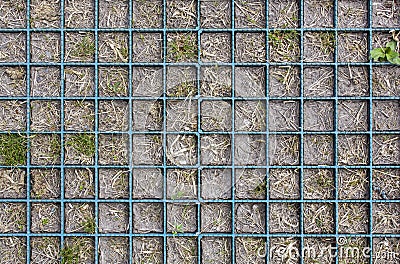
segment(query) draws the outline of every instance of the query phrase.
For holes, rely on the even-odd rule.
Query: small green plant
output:
[[[94,218],[88,217],[82,222],[81,223],[82,227],[83,225],[84,231],[85,232],[90,234],[94,234],[95,232],[96,226]]]
[[[80,153],[88,157],[90,157],[94,156],[95,152],[95,139],[93,134],[81,133],[80,134],[76,134],[72,136],[69,140],[67,140],[66,144],[67,148],[68,146],[73,148]]]
[[[328,54],[333,52],[335,47],[335,36],[334,32],[323,32],[319,34],[322,50],[325,54]]]
[[[172,233],[174,234],[172,235],[177,235],[179,233],[183,233],[183,224],[176,224],[174,227],[174,229]]]
[[[43,218],[41,222],[42,222],[42,225],[48,225],[49,223],[49,219],[47,218]]]
[[[261,195],[265,195],[266,191],[266,182],[264,181],[260,183],[254,188],[254,192],[257,196]]]
[[[19,134],[0,134],[0,158],[5,165],[10,166],[15,166],[22,165],[26,164],[27,142],[27,138]]]
[[[61,263],[64,264],[78,264],[80,260],[80,254],[81,248],[80,244],[74,244],[70,246],[65,246],[61,251],[61,255],[62,259]]]
[[[395,40],[393,40],[387,43],[385,48],[380,47],[375,49],[371,50],[370,54],[372,59],[375,61],[383,62],[387,61],[391,63],[396,65],[400,65],[400,61],[399,52],[397,52],[398,48],[397,50],[398,42]]]
[[[171,59],[177,62],[196,59],[197,55],[197,51],[196,42],[191,35],[187,34],[183,34],[185,35],[180,35],[176,36],[173,40],[169,41],[169,52]]]
[[[75,49],[73,53],[74,56],[78,57],[82,57],[89,58],[89,59],[93,57],[95,53],[95,45],[92,39],[89,35],[87,35],[82,39],[83,40],[75,45]]]

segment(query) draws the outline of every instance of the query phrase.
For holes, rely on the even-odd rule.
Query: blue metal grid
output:
[[[27,151],[27,164],[17,167],[26,171],[26,199],[0,199],[0,203],[26,203],[26,232],[18,233],[1,233],[0,237],[16,236],[26,238],[26,263],[31,263],[31,237],[59,237],[63,248],[65,237],[89,237],[94,239],[94,262],[99,264],[99,237],[129,237],[129,263],[133,263],[133,237],[158,237],[163,239],[163,263],[167,263],[167,240],[172,237],[195,237],[197,241],[197,262],[202,264],[201,249],[201,239],[208,237],[225,237],[231,239],[231,263],[236,263],[236,238],[243,237],[264,238],[268,246],[272,237],[291,237],[299,239],[300,248],[304,248],[304,239],[312,237],[326,237],[333,238],[337,241],[342,237],[360,237],[368,239],[369,246],[373,251],[373,239],[377,237],[391,237],[400,238],[399,234],[377,234],[373,232],[373,203],[399,203],[400,199],[373,199],[372,194],[375,189],[373,185],[373,169],[400,169],[400,164],[380,165],[373,164],[373,136],[381,134],[388,135],[399,135],[400,131],[378,131],[373,129],[373,101],[378,100],[399,100],[400,96],[373,96],[373,71],[375,67],[387,66],[387,63],[376,63],[371,60],[364,62],[338,62],[338,45],[335,46],[334,62],[269,62],[269,32],[276,30],[292,30],[298,32],[300,37],[300,58],[304,57],[304,37],[306,32],[333,32],[337,44],[339,32],[362,32],[368,34],[368,49],[373,49],[373,34],[377,32],[386,32],[400,28],[373,28],[373,0],[368,0],[368,28],[338,28],[337,15],[334,15],[332,28],[304,28],[304,1],[299,1],[299,28],[273,28],[269,26],[268,17],[269,0],[265,0],[265,17],[266,23],[264,28],[236,28],[235,23],[235,0],[231,1],[231,27],[222,29],[201,28],[200,3],[197,4],[197,26],[193,28],[167,28],[167,0],[162,0],[163,11],[162,28],[99,28],[99,0],[94,0],[94,28],[31,28],[30,0],[26,0],[26,28],[0,28],[1,33],[19,32],[26,35],[26,62],[0,62],[0,66],[17,66],[24,67],[28,77],[33,66],[54,66],[60,69],[60,82],[61,92],[60,96],[48,97],[31,96],[31,78],[26,78],[26,96],[0,97],[0,100],[23,100],[29,106],[32,100],[56,100],[60,102],[61,126],[58,132],[40,132],[40,134],[59,134],[61,141],[61,165],[31,165],[31,153]],[[197,44],[200,48],[201,33],[210,32],[224,32],[231,33],[231,62],[217,65],[232,67],[232,96],[212,98],[206,100],[223,100],[230,101],[232,106],[232,130],[227,132],[207,132],[201,130],[200,110],[203,97],[196,96],[198,109],[197,132],[180,131],[176,132],[167,131],[166,117],[167,102],[171,99],[183,99],[166,96],[167,66],[192,66],[196,68],[198,77],[203,66],[215,66],[215,63],[202,62],[199,48],[197,61],[177,63],[167,62],[167,34],[173,32],[192,32],[197,34]],[[100,96],[98,89],[94,89],[94,96],[88,96],[84,99],[94,101],[95,121],[94,131],[96,151],[94,165],[67,165],[63,163],[65,157],[64,144],[65,136],[74,132],[64,130],[64,101],[73,99],[79,100],[83,97],[68,97],[64,95],[65,85],[64,73],[67,66],[85,66],[94,68],[94,87],[99,87],[99,67],[124,66],[129,70],[129,89],[127,97],[110,97]],[[268,131],[269,116],[265,115],[266,130],[261,132],[239,132],[235,130],[235,102],[246,100],[259,100],[265,103],[265,108],[269,110],[269,103],[273,100],[289,100],[299,102],[299,124],[303,124],[304,118],[304,102],[308,99],[334,101],[334,127],[332,131],[315,132],[307,131],[300,125],[299,131]],[[231,169],[231,182],[235,183],[235,169],[248,168],[266,169],[267,190],[265,199],[251,200],[235,199],[235,184],[231,188],[231,199],[215,200],[206,200],[201,197],[201,171],[205,168]],[[167,136],[174,134],[190,134],[196,136],[199,147],[202,135],[213,134],[226,134],[231,136],[231,164],[226,166],[205,166],[200,163],[200,148],[197,149],[197,164],[193,166],[183,166],[169,165],[167,159]],[[133,164],[132,155],[129,155],[129,165],[99,165],[99,134],[124,134],[129,136],[129,153],[134,152],[132,134],[158,134],[163,136],[163,164],[155,166],[138,166]],[[269,139],[271,135],[299,135],[299,165],[268,165],[268,158],[263,166],[244,166],[235,164],[235,136],[243,134],[265,135],[266,157],[268,156]],[[65,232],[65,204],[70,202],[94,204],[96,227],[99,223],[99,204],[104,202],[111,203],[127,203],[129,207],[129,231],[125,233],[100,233],[97,228],[94,234]],[[132,123],[132,101],[141,100],[163,100],[163,130],[158,132],[148,131],[142,132],[134,131]],[[99,100],[125,100],[129,102],[129,130],[125,132],[99,132]],[[192,168],[198,171],[197,187],[197,200],[172,200],[167,198],[167,170],[173,168]],[[369,219],[368,232],[361,234],[339,234],[338,223],[338,208],[340,202],[359,203],[367,203],[369,207]],[[345,100],[364,100],[369,103],[367,131],[348,132],[338,131],[338,101]],[[304,198],[304,190],[303,177],[305,169],[324,169],[334,170],[335,188],[334,199],[326,200],[312,200]],[[338,179],[339,170],[344,168],[353,169],[366,169],[369,174],[369,198],[357,200],[339,200]],[[141,66],[154,66],[163,68],[163,93],[159,98],[134,97],[132,83],[133,68]],[[335,229],[334,233],[309,234],[304,231],[303,211],[306,203],[334,203],[334,213]],[[132,35],[136,32],[152,32],[163,33],[163,61],[158,63],[134,62],[132,56]],[[294,66],[300,68],[300,96],[282,97],[269,96],[270,66]],[[270,199],[269,188],[269,169],[299,169],[300,199],[282,200]],[[132,194],[133,188],[133,168],[157,168],[163,171],[163,199],[134,199]],[[333,96],[307,98],[304,94],[303,75],[305,66],[330,66],[334,68],[334,77]],[[369,72],[369,96],[338,96],[338,70],[339,66],[366,66]],[[266,204],[265,219],[266,225],[264,234],[239,233],[235,232],[235,204],[240,203],[256,203]],[[235,68],[240,66],[265,67],[265,97],[235,97]],[[268,226],[270,203],[299,203],[300,228],[298,233],[270,233]],[[99,199],[99,172],[101,168],[129,169],[129,199]],[[338,136],[351,134],[369,136],[368,165],[340,165],[338,161]],[[235,62],[235,38],[237,32],[254,32],[265,33],[266,53],[265,62]],[[103,32],[126,32],[129,37],[129,61],[125,63],[99,62],[99,34]],[[333,135],[334,149],[334,164],[320,166],[304,165],[304,135]],[[65,168],[89,168],[94,170],[94,184],[95,194],[93,199],[65,199]],[[31,195],[31,169],[43,169],[56,168],[60,170],[61,178],[61,195],[59,199],[34,199]],[[231,207],[231,233],[201,233],[201,205],[205,203],[228,203]],[[133,207],[134,203],[161,203],[163,207],[163,233],[135,233],[133,229]],[[167,231],[167,203],[189,203],[197,205],[197,232],[173,234]],[[95,55],[94,62],[65,62],[65,36],[67,32],[93,32],[95,41]],[[31,62],[31,36],[32,32],[60,32],[61,62]],[[31,203],[59,203],[61,212],[60,233],[35,233],[31,231]],[[30,131],[31,123],[30,106],[26,107],[26,130],[10,132],[26,135],[28,139],[39,132]],[[64,13],[65,3],[60,1],[60,23],[64,26],[65,18]],[[129,4],[129,24],[132,24],[133,0]],[[338,13],[338,0],[334,0],[334,14]],[[268,249],[265,258],[265,263],[271,263]],[[198,94],[200,95],[200,77],[197,81]],[[372,253],[368,263],[374,263]],[[300,256],[299,262],[304,264],[304,259]],[[2,164],[0,168],[12,168]],[[30,149],[30,139],[26,146]],[[339,263],[337,256],[334,263]],[[4,134],[10,131],[0,131]]]

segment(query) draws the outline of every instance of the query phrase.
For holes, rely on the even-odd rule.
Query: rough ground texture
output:
[[[29,7],[24,0],[0,0],[0,264],[31,263],[169,263],[314,263],[371,263],[369,258],[345,255],[339,250],[373,248],[372,263],[400,263],[400,66],[371,62],[369,49],[384,47],[388,41],[400,39],[400,2],[396,0],[268,0],[99,0],[96,7],[93,0],[31,0]],[[308,247],[312,253],[301,257],[296,252]],[[339,255],[328,254],[329,247],[337,247]]]

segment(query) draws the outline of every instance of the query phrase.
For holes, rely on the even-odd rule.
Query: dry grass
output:
[[[269,2],[269,27],[280,28],[294,28],[298,27],[299,21],[298,15],[299,7],[297,1],[287,0],[282,1],[280,0],[274,0]]]
[[[172,0],[167,2],[166,11],[167,20],[166,23],[167,28],[195,28],[197,25],[197,11],[198,0]]]
[[[0,203],[0,233],[21,233],[26,232],[26,205],[22,203]]]
[[[400,130],[400,105],[398,101],[391,101],[393,100],[388,101],[374,101],[372,110],[373,114],[373,130]]]
[[[132,172],[133,181],[132,186],[133,190],[132,197],[135,199],[161,199],[163,196],[163,177],[162,173],[160,169],[133,169]]]
[[[55,165],[61,163],[61,140],[59,135],[55,134],[36,134],[31,137],[31,150],[30,148],[31,156],[31,164],[36,165]]]
[[[316,28],[333,27],[334,4],[332,0],[311,0],[305,2],[304,7],[304,27],[311,28]]]
[[[379,188],[381,192],[375,192],[372,194],[374,199],[382,199],[380,198],[389,199],[398,199],[400,196],[400,171],[397,169],[379,169],[381,170],[375,169],[377,170],[373,170],[373,184],[374,186]],[[385,197],[382,197],[383,192],[385,195]]]
[[[125,237],[101,237],[99,240],[99,263],[125,263],[129,262],[129,239]]]
[[[265,67],[235,67],[235,97],[244,97],[246,98],[251,97],[265,97]]]
[[[60,171],[55,169],[31,169],[31,197],[34,199],[56,199],[60,198],[61,190],[60,186],[61,184],[61,180]]]
[[[26,25],[26,2],[22,0],[18,0],[14,1],[3,1],[0,5],[0,28],[24,28]]]
[[[12,100],[0,100],[0,131],[14,131],[18,130],[21,131],[26,129],[26,102],[22,101]]]
[[[94,68],[86,67],[65,67],[65,74],[64,78],[65,84],[65,96],[69,97],[74,96],[79,96],[83,97],[90,96],[94,95]]]
[[[338,62],[363,62],[368,61],[368,49],[367,45],[368,33],[339,33],[338,36]]]
[[[128,131],[129,121],[128,115],[129,111],[129,102],[122,100],[110,100],[112,101],[106,100],[108,101],[99,101],[98,104],[98,117],[97,115],[99,126],[99,131]]]
[[[128,204],[122,203],[100,203],[98,208],[99,212],[99,224],[98,229],[100,233],[126,233],[129,228],[129,215]]]
[[[65,19],[65,26],[68,28],[94,28],[94,6],[91,1],[70,0],[66,0],[64,5]]]
[[[224,135],[209,135],[201,137],[201,154],[200,161],[201,159],[201,164],[206,165],[229,165],[231,161],[231,141],[230,136]]]
[[[362,253],[363,249],[364,249],[369,247],[369,243],[367,239],[366,238],[358,237],[346,237],[344,241],[339,244],[338,242],[338,248],[339,252],[344,252],[344,253],[338,256],[340,264],[345,264],[353,262],[356,260],[358,264],[366,264],[369,262],[369,258],[365,256],[364,257]],[[352,247],[353,251],[350,250]],[[375,252],[375,248],[374,246],[374,250]]]
[[[167,203],[167,232],[175,234],[182,233],[195,232],[198,230],[197,223],[197,206],[193,203]]]
[[[128,33],[112,33],[100,32],[98,42],[99,47],[98,48],[98,57],[100,62],[107,62],[124,63],[128,62],[129,53],[128,42]]]
[[[44,263],[55,264],[59,262],[60,256],[60,239],[57,237],[31,237],[31,263],[35,264],[39,264]]]
[[[304,125],[304,129],[310,131],[329,131],[333,130],[333,110],[334,106],[333,105],[333,101],[317,101],[311,100],[304,102],[304,121],[303,119]]]
[[[201,172],[201,197],[204,199],[229,199],[231,196],[232,181],[231,180],[231,170],[227,169],[202,169]]]
[[[269,96],[275,97],[296,96],[300,96],[300,81],[299,74],[300,70],[298,67],[290,66],[285,66],[277,67],[271,66],[269,74],[270,78],[269,83]]]
[[[168,164],[175,165],[194,165],[198,162],[197,151],[198,146],[197,143],[197,137],[194,135],[182,134],[177,135],[167,135],[167,154],[166,152]]]
[[[163,204],[159,203],[134,203],[132,208],[133,216],[133,231],[136,233],[163,233]]]
[[[264,238],[252,237],[238,237],[235,241],[236,246],[235,251],[236,263],[253,263],[262,264],[266,263],[264,259],[259,257],[259,254],[264,254],[266,251],[266,243]]]
[[[296,264],[299,263],[299,258],[300,257],[293,253],[296,252],[300,252],[300,242],[298,239],[289,237],[281,237],[277,238],[271,238],[270,241],[270,256],[269,260],[274,263]],[[260,252],[264,253],[265,251]]]
[[[207,264],[226,264],[231,263],[231,242],[228,238],[212,237],[206,237],[201,240],[202,259],[202,263]]]
[[[304,193],[304,199],[323,199],[325,200],[334,198],[334,194],[335,186],[333,171],[326,169],[305,169],[303,177]]]
[[[125,28],[129,26],[128,19],[129,14],[128,12],[129,6],[127,1],[119,0],[99,0],[99,28]]]
[[[167,131],[197,131],[197,113],[198,111],[197,100],[187,99],[189,100],[181,100],[177,101],[169,100],[167,103],[166,115],[167,113],[166,119]]]
[[[65,151],[64,162],[66,164],[75,164],[90,165],[94,163],[95,147],[95,136],[92,134],[80,133],[82,134],[71,134],[65,135],[64,140],[64,153]]]
[[[170,199],[197,199],[197,170],[177,169],[172,170],[167,170],[167,197]]]
[[[235,62],[266,62],[266,54],[265,33],[236,33],[235,40]]]
[[[133,42],[132,50],[132,62],[162,62],[163,58],[163,54],[162,49],[163,45],[162,40],[162,34],[158,33],[133,33],[132,38],[132,44]]]
[[[167,81],[166,86],[167,92],[167,96],[172,97],[184,97],[182,98],[192,97],[198,94],[198,90],[196,86],[197,76],[196,68],[194,67],[171,66],[167,68],[167,77],[166,75]]]
[[[261,234],[265,233],[266,226],[265,225],[265,204],[249,203],[237,203],[235,206],[235,233],[249,233],[254,234],[256,233]]]
[[[270,131],[299,131],[299,102],[295,101],[269,101],[269,109],[268,113],[269,117],[269,123],[268,127]]]
[[[235,199],[265,199],[267,190],[266,189],[266,171],[263,169],[237,169],[235,172]]]
[[[306,135],[304,138],[304,163],[308,165],[333,165],[333,140],[332,136],[328,135]]]
[[[362,203],[340,203],[338,207],[338,229],[339,233],[368,233],[369,212],[369,208],[368,204]]]
[[[375,27],[386,27],[384,28],[393,27],[399,27],[400,23],[396,14],[398,14],[399,13],[400,7],[397,2],[396,2],[392,0],[373,0],[373,4],[372,5],[373,9],[372,24]]]
[[[393,264],[399,261],[399,256],[400,242],[398,238],[382,237],[377,237],[373,239],[373,246],[375,255],[380,257],[381,263],[388,263]]]
[[[60,40],[60,34],[56,33],[37,33],[35,32],[31,34],[31,62],[60,62],[61,53]]]
[[[163,263],[163,259],[162,250],[163,247],[161,238],[151,237],[134,237],[132,242],[133,260],[132,260],[134,264],[148,263],[161,264]]]
[[[120,97],[128,95],[128,69],[124,67],[99,67],[99,96],[110,96],[114,97],[116,96]]]
[[[269,222],[269,231],[272,233],[299,233],[300,221],[300,214],[299,216],[300,210],[299,205],[295,203],[270,203]]]
[[[133,7],[132,14],[132,26],[136,28],[161,28],[162,26],[163,4],[161,0],[155,0],[147,1],[139,0],[135,0],[131,2]]]
[[[201,106],[201,129],[204,131],[230,131],[232,128],[232,107],[229,101],[214,101],[202,101]]]
[[[94,129],[95,114],[94,107],[94,102],[86,100],[69,100],[64,102],[64,129],[68,131],[93,131]]]
[[[231,27],[231,1],[227,0],[210,0],[208,1],[200,1],[200,12],[201,28],[227,28]]]
[[[232,232],[231,222],[232,210],[230,203],[206,203],[201,206],[201,232],[210,232],[227,233]]]
[[[300,140],[298,136],[294,135],[271,135],[269,141],[269,165],[295,165],[299,163],[299,142]]]
[[[369,93],[368,87],[369,87],[368,73],[368,69],[366,67],[356,66],[343,66],[338,68],[338,96],[367,96]]]
[[[64,194],[66,198],[93,198],[95,193],[94,190],[94,171],[88,169],[65,169],[65,194]]]
[[[163,104],[161,100],[134,100],[132,103],[132,119],[133,124],[132,125],[132,129],[136,131],[158,131],[162,130],[163,122]]]
[[[60,204],[56,203],[33,203],[31,207],[31,231],[35,233],[47,233],[51,232],[56,233],[61,231],[60,226]]]
[[[31,96],[50,97],[61,96],[60,82],[61,78],[60,69],[57,67],[31,67]]]
[[[19,67],[0,67],[0,96],[10,96],[8,97],[17,96],[26,96],[26,72],[25,68]]]
[[[127,135],[105,134],[101,134],[99,137],[99,144],[98,148],[99,158],[98,162],[102,165],[128,165],[128,155],[129,149],[128,145],[129,141]]]
[[[141,96],[157,98],[163,95],[163,69],[156,67],[132,67],[132,92],[133,96]]]
[[[162,164],[163,160],[163,140],[160,135],[148,134],[135,134],[132,139],[133,141],[133,150],[132,157],[134,165],[158,165]]]
[[[96,225],[95,227],[94,210],[94,205],[87,203],[66,203],[64,208],[65,212],[65,232],[70,233],[86,233],[93,234],[95,231]]]
[[[26,35],[23,33],[0,33],[0,62],[25,62],[26,60],[25,55],[26,39]]]
[[[24,170],[18,169],[0,169],[0,198],[22,198],[26,197],[26,185],[25,181],[26,173]]]
[[[337,23],[339,28],[362,28],[367,27],[368,15],[368,7],[366,2],[361,0],[339,0],[338,3],[338,19]]]
[[[329,234],[334,232],[334,208],[333,204],[329,203],[305,203],[303,208],[304,212],[303,211],[304,227],[304,232],[308,234]]]
[[[61,250],[61,255],[66,263],[70,262],[73,263],[76,261],[83,264],[89,264],[94,262],[94,239],[87,237],[66,237],[65,241],[64,246]]]
[[[296,169],[270,169],[269,174],[269,185],[270,199],[296,199],[300,197],[299,180],[299,171]]]
[[[59,131],[61,122],[60,117],[61,113],[60,112],[60,108],[61,106],[60,101],[51,100],[32,100],[30,106],[31,116],[31,120],[30,129],[33,131],[45,132],[50,131]]]
[[[373,135],[373,142],[372,146],[373,156],[373,165],[392,165],[400,163],[400,137],[397,135],[389,135],[384,134],[380,135]]]
[[[372,208],[373,220],[373,233],[392,234],[396,234],[400,232],[400,224],[398,220],[400,216],[400,212],[399,203],[374,203]]]
[[[265,116],[266,115],[265,102],[260,100],[250,100],[246,101],[235,101],[235,131],[265,131],[266,127]]]
[[[265,2],[260,0],[239,0],[235,2],[235,27],[240,28],[265,28]]]
[[[60,0],[32,0],[30,3],[30,12],[31,16],[29,21],[31,27],[36,28],[60,28],[60,12],[61,14],[60,5]]]
[[[345,100],[339,101],[337,110],[338,112],[338,130],[343,131],[366,131],[368,128],[368,106],[366,101]]]
[[[369,140],[367,136],[363,135],[338,135],[338,150],[337,148],[338,155],[338,163],[341,165],[366,165],[369,160]]]
[[[339,199],[369,199],[369,176],[366,170],[360,169],[340,169],[338,176],[338,191]]]
[[[1,254],[2,258],[0,261],[1,264],[15,263],[16,264],[22,264],[26,263],[26,239],[22,237],[1,237],[0,240],[0,256]]]
[[[306,32],[304,35],[304,62],[333,62],[334,58],[335,40],[335,36],[334,32],[330,32]]]
[[[201,67],[201,77],[200,75],[201,85],[200,89],[201,91],[201,95],[205,97],[218,97],[231,96],[232,84],[231,86],[232,75],[232,71],[231,67],[217,66],[211,67]]]
[[[400,96],[400,68],[391,66],[382,66],[380,67],[373,67],[372,86],[374,96]],[[392,78],[388,78],[388,76],[392,76]]]
[[[304,96],[309,97],[314,97],[331,96],[333,95],[334,85],[333,86],[334,80],[334,72],[332,67],[304,67],[304,78],[303,82],[304,88]]]
[[[305,253],[304,259],[304,263],[308,264],[321,263],[334,263],[334,259],[332,250],[331,249],[332,245],[335,245],[335,240],[332,238],[305,238],[304,241],[304,246],[302,246],[308,249]],[[330,251],[329,253],[326,251]]]
[[[201,36],[201,44],[200,48],[201,52],[201,60],[204,62],[231,62],[231,38],[230,34],[222,33],[202,33]]]
[[[266,147],[265,145],[266,139],[264,135],[247,135],[237,135],[235,138],[235,147],[234,151],[235,151],[234,157],[236,165],[253,165],[264,166],[266,163]]]
[[[198,262],[197,249],[197,242],[196,238],[192,237],[167,237],[167,263],[177,263],[194,264]]]
[[[128,171],[113,169],[99,169],[99,186],[100,184],[99,196],[100,198],[111,199],[127,199],[129,196],[129,173]]]

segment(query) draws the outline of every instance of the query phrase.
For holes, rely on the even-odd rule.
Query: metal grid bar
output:
[[[264,238],[268,246],[271,242],[271,238],[299,238],[300,249],[304,247],[306,238],[333,238],[337,241],[342,236],[367,238],[372,250],[374,237],[393,237],[400,238],[400,234],[374,234],[373,229],[373,203],[400,203],[400,199],[373,199],[373,169],[400,169],[400,165],[377,165],[373,163],[373,135],[399,135],[400,131],[376,131],[373,126],[373,104],[375,100],[400,100],[400,96],[375,96],[373,92],[373,67],[386,66],[388,63],[356,62],[347,63],[338,61],[338,45],[335,46],[333,62],[269,62],[269,32],[276,30],[299,32],[300,58],[304,58],[304,38],[306,32],[333,32],[337,43],[341,32],[362,32],[368,34],[368,50],[373,49],[373,34],[400,28],[373,28],[373,0],[368,1],[368,28],[339,28],[337,19],[338,11],[338,0],[333,1],[334,11],[333,28],[304,28],[304,1],[299,1],[299,28],[275,28],[269,26],[269,1],[265,1],[265,28],[235,28],[235,0],[231,0],[231,28],[219,29],[201,28],[200,1],[196,6],[196,28],[167,28],[167,0],[163,0],[162,29],[126,28],[117,28],[109,29],[99,27],[99,0],[94,0],[94,28],[73,29],[63,27],[65,20],[64,12],[66,4],[62,0],[60,4],[60,28],[32,28],[30,23],[31,13],[30,6],[32,1],[26,0],[26,28],[16,29],[0,28],[0,33],[26,33],[26,62],[0,62],[0,67],[17,66],[26,68],[26,96],[7,97],[0,95],[0,100],[26,100],[26,131],[0,131],[0,134],[25,133],[28,139],[37,134],[59,135],[61,146],[61,165],[31,165],[31,152],[27,151],[26,164],[17,167],[26,171],[26,199],[0,198],[0,203],[26,203],[26,233],[1,233],[0,237],[16,236],[26,238],[26,263],[31,263],[31,238],[40,237],[59,237],[62,248],[65,244],[65,239],[69,237],[86,237],[93,238],[94,262],[99,263],[99,242],[101,237],[124,237],[129,239],[129,263],[133,263],[133,239],[139,237],[154,237],[163,239],[163,262],[168,263],[168,239],[176,237],[196,237],[197,245],[197,263],[202,263],[202,239],[209,237],[225,237],[231,240],[231,263],[236,263],[236,239],[243,237]],[[201,95],[201,68],[207,66],[214,66],[215,63],[202,62],[200,49],[197,50],[197,61],[188,63],[173,63],[167,61],[167,33],[190,32],[196,33],[197,46],[201,47],[201,34],[210,32],[231,33],[231,63],[218,63],[218,66],[227,66],[231,68],[232,96],[214,98],[196,97],[197,110],[197,132],[179,131],[172,132],[167,129],[167,105],[170,100],[183,100],[187,98],[167,96],[167,82],[168,66],[195,66],[197,78],[196,85],[197,93]],[[128,97],[107,97],[100,95],[98,89],[94,89],[94,96],[84,97],[94,102],[95,120],[94,132],[96,151],[93,165],[69,165],[63,163],[65,155],[64,140],[66,135],[79,133],[81,131],[64,131],[64,102],[71,100],[79,100],[83,97],[65,96],[65,67],[76,66],[92,67],[94,71],[94,87],[99,88],[99,67],[126,67],[128,71]],[[270,131],[268,113],[265,117],[266,129],[261,132],[236,132],[235,123],[236,101],[261,100],[268,111],[271,101],[278,100],[299,102],[299,131]],[[154,100],[154,98],[136,96],[133,92],[133,68],[146,66],[162,67],[163,75],[163,95],[156,99],[162,100],[163,108],[163,131],[134,131],[133,126],[133,101],[138,100]],[[275,135],[298,135],[300,140],[298,165],[268,165],[268,158],[265,165],[236,165],[235,160],[235,138],[239,135],[265,135],[265,156],[269,155],[269,137]],[[162,135],[164,157],[161,165],[135,165],[131,154],[128,165],[107,165],[99,164],[99,135],[129,135],[129,154],[134,152],[132,136],[141,134]],[[129,205],[129,229],[127,233],[101,233],[97,227],[94,234],[65,232],[65,203],[87,203],[94,204],[95,226],[99,227],[99,204],[106,203],[123,203]],[[108,132],[99,130],[99,100],[127,100],[129,104],[129,131]],[[338,106],[340,100],[368,100],[368,131],[338,131]],[[50,132],[46,131],[41,132],[31,131],[31,115],[30,106],[32,100],[52,100],[60,102],[61,127],[59,131]],[[335,228],[333,234],[309,234],[304,231],[304,206],[309,203],[334,203],[334,216]],[[228,131],[207,132],[201,130],[201,102],[219,100],[231,101],[231,117],[232,129]],[[340,203],[369,203],[368,215],[369,221],[368,233],[363,234],[347,234],[339,232],[338,208]],[[340,96],[338,92],[338,69],[342,66],[361,66],[368,67],[369,77],[369,96]],[[230,169],[232,186],[230,199],[203,199],[201,195],[201,171],[205,168]],[[266,63],[235,62],[236,32],[265,33],[266,51]],[[161,169],[163,177],[163,199],[133,199],[133,169],[152,168]],[[335,188],[334,199],[304,199],[304,169],[329,169],[334,171],[334,182]],[[99,195],[99,170],[104,168],[129,169],[129,197],[125,199],[102,199]],[[334,101],[334,122],[332,131],[306,131],[303,126],[304,120],[304,104],[307,100]],[[205,135],[229,135],[231,140],[231,165],[202,166],[201,161],[201,138]],[[266,169],[266,199],[236,199],[236,169]],[[236,207],[237,203],[265,203],[265,234],[236,233],[235,222]],[[197,200],[187,199],[169,199],[167,193],[167,172],[171,169],[197,169]],[[299,68],[300,96],[282,97],[271,96],[269,92],[271,66],[293,66]],[[162,204],[163,212],[163,233],[141,234],[133,231],[133,206],[137,203],[155,203]],[[235,93],[235,72],[237,67],[265,67],[265,97],[237,97]],[[367,169],[369,177],[369,197],[365,199],[340,199],[338,178],[339,170],[344,169]],[[197,161],[195,165],[170,165],[166,157],[168,136],[179,134],[194,135],[197,139]],[[203,203],[225,203],[231,205],[231,233],[201,233],[201,210]],[[368,160],[367,165],[340,165],[338,158],[339,135],[366,135],[369,141]],[[99,57],[99,34],[105,32],[122,32],[128,34],[129,51],[128,62],[124,63],[100,62]],[[94,62],[86,62],[82,63],[65,61],[65,35],[69,32],[94,32],[95,50]],[[60,32],[61,62],[31,62],[31,36],[33,32]],[[91,168],[94,172],[94,199],[71,199],[65,197],[65,170],[71,168]],[[270,219],[269,205],[278,203],[295,203],[299,205],[299,233],[270,233],[268,226]],[[269,174],[271,169],[299,169],[299,199],[270,199],[270,191]],[[60,186],[61,190],[60,199],[35,199],[31,197],[31,169],[52,169],[59,169],[61,177]],[[333,96],[307,97],[304,92],[304,68],[309,66],[334,67]],[[177,235],[167,231],[168,203],[195,203],[197,215],[197,233],[186,232]],[[134,62],[132,46],[133,42],[133,33],[150,33],[162,33],[163,61],[158,63]],[[334,160],[332,165],[306,165],[304,161],[304,144],[306,135],[328,135],[333,137],[334,146],[333,150]],[[48,97],[39,97],[31,94],[31,69],[38,66],[53,66],[60,69],[60,96]],[[60,232],[52,233],[35,233],[31,231],[31,212],[33,203],[55,203],[60,205]],[[133,1],[129,1],[129,24],[132,25],[133,15]],[[267,249],[265,259],[265,263],[270,263],[270,253]],[[1,164],[0,169],[14,168]],[[374,262],[372,254],[369,259],[370,264]],[[300,255],[300,263],[305,262],[304,258]],[[26,144],[30,149],[30,139]],[[340,263],[337,256],[335,262]]]

